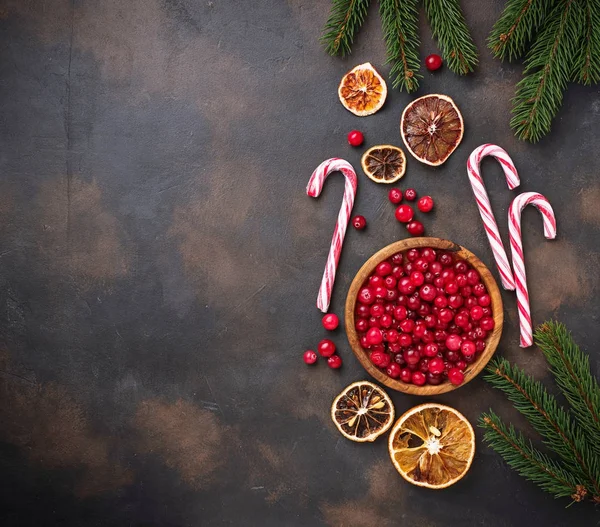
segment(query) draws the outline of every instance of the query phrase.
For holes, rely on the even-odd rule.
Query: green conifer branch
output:
[[[477,50],[470,34],[460,7],[459,0],[424,0],[425,11],[431,27],[433,37],[437,40],[443,56],[449,69],[455,73],[463,75],[473,71],[478,62]]]
[[[574,80],[585,85],[597,84],[600,80],[600,3],[596,0],[582,0],[585,20],[583,28],[582,44],[575,64],[574,73]]]
[[[366,16],[369,4],[369,0],[333,0],[329,18],[324,28],[324,33],[320,41],[325,45],[326,52],[332,55],[345,55],[351,53],[351,48],[355,35],[362,24]]]
[[[410,93],[418,89],[419,79],[423,77],[420,72],[420,64],[418,51],[419,45],[417,0],[380,0],[380,13],[387,51],[387,63],[392,65],[390,73],[393,87],[403,89]]]
[[[557,0],[508,0],[501,16],[494,26],[488,39],[488,45],[495,57],[504,60],[508,59],[510,61],[523,55],[526,46],[531,40],[546,16],[555,4]]]
[[[562,0],[548,16],[542,29],[529,53],[525,62],[524,77],[517,85],[517,90],[513,105],[511,125],[519,138],[535,142],[550,131],[552,118],[556,115],[562,102],[563,93],[572,75],[573,65],[577,58],[580,28],[583,23],[582,10],[576,0]]]
[[[581,501],[586,497],[587,491],[584,486],[580,484],[574,476],[559,463],[552,460],[537,449],[511,426],[507,428],[497,415],[491,409],[488,414],[482,414],[478,425],[485,429],[484,440],[497,452],[502,456],[504,460],[522,476],[535,483],[543,489],[557,497],[564,497],[569,496],[575,501]]]

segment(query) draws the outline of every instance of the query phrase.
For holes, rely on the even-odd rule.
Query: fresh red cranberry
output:
[[[445,330],[443,330],[439,329],[441,330],[436,330],[434,334],[435,340],[438,344],[443,343],[445,347],[445,342],[449,335],[449,333]]]
[[[482,340],[486,338],[488,332],[481,327],[478,327],[474,329],[474,332],[476,339]]]
[[[386,372],[389,377],[396,379],[400,377],[401,369],[402,369],[400,365],[395,362],[392,362],[387,368]]]
[[[495,325],[494,319],[491,317],[485,317],[481,319],[480,324],[480,328],[486,332],[491,331],[494,329]]]
[[[449,295],[454,295],[459,292],[459,287],[457,283],[454,281],[450,281],[445,284],[444,291]]]
[[[463,371],[467,368],[468,364],[462,359],[457,361],[456,360],[455,367],[462,371]]]
[[[458,326],[464,329],[469,323],[469,315],[463,312],[458,312],[454,318],[454,323]]]
[[[456,351],[452,350],[446,350],[444,353],[444,358],[445,356],[446,360],[453,363],[457,361],[461,358],[460,354]]]
[[[477,358],[475,354],[471,355],[463,355],[463,360],[468,364],[470,364],[474,363]]]
[[[419,292],[419,296],[424,300],[428,302],[432,302],[436,298],[437,294],[436,288],[429,284],[425,284],[420,288]]]
[[[383,277],[376,274],[371,276],[370,275],[368,282],[369,287],[373,287],[371,288],[382,286],[385,284],[384,279]]]
[[[303,359],[306,364],[311,365],[315,363],[318,359],[318,355],[312,350],[306,350],[303,355]]]
[[[391,344],[396,343],[398,340],[399,335],[398,331],[392,328],[387,331],[387,341]]]
[[[450,382],[454,385],[458,386],[464,382],[464,375],[460,369],[456,367],[452,368],[448,371],[448,378]]]
[[[393,188],[389,191],[388,196],[388,198],[391,203],[396,204],[400,203],[402,201],[403,195],[401,190],[397,188]]]
[[[339,369],[342,365],[342,360],[340,356],[338,355],[334,355],[330,357],[329,357],[327,361],[328,366],[333,369]]]
[[[372,363],[376,366],[380,368],[387,368],[391,361],[390,355],[382,351],[374,351],[370,353],[370,359]]]
[[[395,288],[397,284],[397,279],[391,274],[387,276],[386,276],[384,280],[384,284],[386,288],[391,289]]]
[[[436,316],[431,314],[424,316],[424,318],[423,319],[427,328],[432,329],[436,327],[438,320]]]
[[[454,281],[455,277],[455,272],[451,269],[444,269],[440,275],[443,280],[443,283],[446,284]]]
[[[439,55],[435,54],[431,54],[427,56],[425,60],[425,64],[428,70],[432,72],[437,70],[441,67],[443,62],[441,57]]]
[[[447,267],[451,266],[453,262],[453,259],[450,253],[441,253],[438,257],[438,261],[443,265],[441,266]]]
[[[474,285],[472,289],[473,289],[473,294],[478,297],[479,297],[486,294],[487,292],[485,285],[483,283],[479,283],[475,285]]]
[[[364,138],[363,134],[358,130],[353,130],[348,133],[347,138],[349,144],[354,147],[357,147],[363,144]]]
[[[425,283],[427,283],[432,284],[435,277],[433,273],[429,271],[424,274],[424,279]]]
[[[356,315],[362,318],[366,318],[371,315],[370,314],[370,309],[369,305],[358,303],[356,307]]]
[[[431,385],[440,385],[443,379],[442,375],[437,375],[430,372],[428,372],[426,376],[427,380],[427,383]]]
[[[462,287],[460,291],[460,295],[464,298],[472,297],[472,289],[469,285]]]
[[[403,382],[407,383],[411,383],[412,375],[412,374],[411,370],[407,368],[403,368],[400,374],[400,378]]]
[[[423,337],[427,329],[425,325],[421,323],[415,323],[415,326],[412,332],[415,338],[419,338],[419,339]]]
[[[362,287],[359,292],[358,299],[361,303],[369,305],[374,303],[375,301],[375,297],[373,289],[366,287]]]
[[[451,350],[456,351],[460,349],[462,340],[460,336],[456,334],[452,334],[447,337],[447,338],[445,343],[448,349]]]
[[[472,269],[469,269],[466,274],[468,282],[472,287],[480,282],[480,278],[479,274],[476,270]]]
[[[381,326],[379,317],[371,317],[368,319],[368,323],[369,327],[374,327],[378,328]]]
[[[318,351],[321,356],[326,357],[330,357],[335,353],[336,349],[334,342],[329,339],[322,339],[318,344]]]
[[[474,355],[476,352],[476,346],[475,342],[468,340],[466,340],[462,342],[461,347],[461,352],[463,356],[467,356]]]
[[[406,257],[409,262],[413,262],[420,257],[420,252],[418,249],[414,248],[409,250],[408,250],[406,254]]]
[[[369,345],[370,347],[366,334],[360,337],[360,344],[363,349],[369,348]]]
[[[379,263],[376,268],[375,270],[376,274],[382,277],[384,277],[388,275],[392,272],[392,265],[388,261],[384,261],[380,263]]]
[[[491,298],[488,294],[484,294],[484,295],[479,296],[478,301],[479,305],[483,307],[486,307],[490,305],[491,303]]]
[[[419,363],[418,366],[419,371],[426,374],[429,370],[429,359],[427,358],[422,358]]]
[[[378,286],[374,288],[374,294],[377,300],[378,299],[385,299],[387,295],[387,289],[383,286]]]
[[[421,301],[418,294],[417,294],[409,296],[407,302],[407,307],[411,310],[415,311],[418,310],[421,305]]]
[[[415,237],[422,236],[424,233],[424,227],[423,225],[420,221],[416,220],[408,223],[406,227],[410,235]]]
[[[424,248],[421,253],[421,257],[425,260],[431,264],[435,262],[437,257],[437,254],[434,248]]]
[[[423,272],[423,273],[427,271],[429,267],[429,262],[423,258],[418,258],[420,259],[415,260],[414,264],[415,266],[415,270],[418,271]]]
[[[448,333],[457,335],[461,333],[461,328],[460,328],[455,324],[451,323],[453,324],[449,324],[448,329]]]
[[[481,319],[484,315],[483,310],[483,308],[478,305],[477,305],[470,308],[470,316],[472,320],[477,321]]]
[[[400,265],[395,265],[392,270],[392,276],[398,280],[400,278],[405,275],[403,267]]]
[[[476,351],[479,353],[484,351],[486,347],[486,342],[482,340],[476,340],[475,345],[476,343]]]
[[[429,361],[429,363],[428,368],[431,373],[439,375],[439,374],[443,373],[445,367],[444,362],[441,358],[434,358]]]
[[[468,270],[468,265],[463,261],[457,261],[454,266],[454,269],[457,274],[465,274]]]
[[[409,261],[404,264],[404,272],[406,276],[410,276],[411,273],[416,270],[414,266],[414,263]]]
[[[459,295],[450,295],[448,298],[448,302],[449,306],[455,309],[457,309],[463,305],[464,301],[463,297]]]
[[[410,222],[413,218],[414,214],[412,207],[408,205],[401,205],[396,208],[395,216],[398,221],[402,223],[406,223]]]
[[[461,273],[456,275],[455,280],[457,284],[460,288],[467,286],[468,282],[468,280],[466,274]]]
[[[443,293],[444,279],[440,276],[439,276],[434,279],[433,284],[435,287],[441,289],[441,293],[445,295],[444,291]]]
[[[423,354],[428,357],[434,357],[438,354],[439,348],[436,343],[430,343],[425,345],[424,349]]]
[[[404,197],[409,201],[413,201],[416,199],[417,195],[417,193],[415,189],[411,188],[407,189],[406,189],[404,193]]]
[[[410,278],[405,276],[405,277],[400,278],[398,282],[398,291],[404,295],[410,295],[415,292],[415,287],[412,283]]]
[[[355,321],[355,327],[356,331],[361,333],[367,331],[369,327],[367,319],[361,318],[360,318]]]
[[[403,353],[403,357],[407,364],[410,365],[414,365],[418,364],[421,358],[421,356],[419,352],[414,348],[406,348]]]
[[[414,385],[420,386],[424,385],[426,382],[426,378],[425,374],[419,371],[416,371],[412,373],[412,375],[411,380]]]
[[[403,257],[402,253],[395,253],[391,258],[391,260],[392,264],[397,265],[401,265],[403,261]]]
[[[400,364],[400,365],[404,365],[405,363],[401,353],[402,350],[400,345],[396,342],[392,343],[391,342],[388,346],[390,353],[396,354],[396,359],[395,357],[396,362]],[[401,360],[397,358],[400,356]]]
[[[330,313],[331,314],[326,314],[322,319],[322,323],[325,329],[328,330],[334,330],[338,327],[339,323],[339,319],[337,315]]]
[[[477,297],[473,296],[471,296],[466,298],[465,297],[464,303],[465,307],[470,309],[475,306],[478,306]]]
[[[410,278],[411,284],[415,286],[416,287],[420,286],[424,283],[425,279],[423,273],[419,271],[415,271],[411,273]]]
[[[410,334],[405,333],[401,333],[398,337],[398,343],[403,347],[408,347],[412,345],[413,341],[413,340]]]
[[[367,332],[367,338],[370,344],[370,345],[374,345],[379,344],[383,341],[383,337],[380,329],[376,327],[371,327]]]
[[[393,319],[391,315],[387,314],[383,314],[380,318],[380,323],[382,328],[386,328],[386,329],[391,327],[393,323]]]
[[[439,295],[435,297],[434,302],[435,308],[436,306],[439,310],[447,306],[447,300],[446,296],[442,295]]]
[[[383,305],[377,303],[370,306],[370,315],[374,317],[380,317],[385,311],[385,309]]]
[[[417,205],[420,211],[424,213],[430,212],[433,208],[434,204],[433,199],[429,196],[422,196],[418,201]]]
[[[483,310],[483,316],[490,316],[492,315],[492,311],[491,308],[487,307],[484,307]]]
[[[430,263],[430,267],[429,270],[435,275],[433,276],[437,276],[441,275],[441,273],[443,269],[443,267],[441,263],[437,261]]]
[[[390,301],[391,302],[395,301],[398,297],[398,291],[395,289],[387,289],[386,294],[386,300]]]
[[[407,310],[405,306],[402,305],[398,306],[394,309],[394,318],[399,321],[401,321],[407,318]]]
[[[443,308],[441,308],[438,316],[440,320],[441,321],[445,323],[450,323],[454,318],[454,314],[451,309]]]
[[[352,220],[352,224],[355,229],[359,230],[363,230],[366,226],[366,219],[361,215],[356,215]]]

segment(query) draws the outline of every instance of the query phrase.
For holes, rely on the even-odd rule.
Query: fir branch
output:
[[[550,130],[552,118],[556,115],[562,102],[563,93],[572,75],[572,69],[577,57],[580,27],[583,22],[583,12],[576,0],[562,0],[548,16],[541,33],[527,56],[524,72],[525,76],[517,85],[517,90],[512,113],[511,125],[519,138],[536,142]]]
[[[583,8],[585,19],[581,48],[576,60],[574,71],[574,80],[585,85],[597,84],[600,80],[600,6],[597,0],[584,0]]]
[[[393,87],[403,89],[410,93],[418,88],[419,80],[422,76],[419,70],[420,64],[418,50],[419,45],[417,0],[380,0],[380,13],[387,51],[387,64],[392,64],[390,75]]]
[[[351,53],[351,47],[356,33],[364,21],[366,16],[369,4],[369,0],[333,0],[333,4],[331,10],[329,18],[324,28],[324,33],[320,41],[325,45],[326,52],[332,55],[345,55]]]
[[[557,383],[569,404],[580,428],[587,436],[588,440],[594,447],[598,456],[600,457],[600,445],[598,441],[600,434],[600,386],[591,373],[589,359],[580,349],[574,341],[571,334],[564,325],[557,322],[549,321],[539,326],[534,333],[536,343],[542,351],[547,359]]]
[[[557,0],[508,0],[501,16],[493,27],[488,40],[488,46],[492,51],[494,56],[502,60],[508,59],[510,61],[521,56],[524,52],[526,44],[530,41],[548,13],[555,4]]]
[[[431,26],[433,37],[437,40],[443,56],[449,69],[454,72],[462,75],[473,71],[478,62],[477,50],[470,34],[460,7],[459,0],[424,0],[425,11]]]
[[[499,358],[492,361],[488,367],[489,374],[485,378],[495,387],[504,391],[517,410],[523,414],[542,437],[545,444],[565,461],[572,470],[579,474],[589,491],[595,496],[600,497],[600,461],[581,430],[573,424],[570,414],[560,407],[554,397],[548,393],[542,384],[526,374],[519,368],[510,364],[507,360]]]
[[[508,429],[491,409],[488,414],[483,413],[480,419],[479,426],[485,429],[484,440],[497,452],[502,456],[504,460],[522,476],[538,485],[544,490],[551,493],[556,497],[564,497],[569,496],[575,501],[582,501],[587,493],[585,487],[579,483],[570,472],[535,448],[530,441],[526,441],[522,434],[516,431],[512,425]]]

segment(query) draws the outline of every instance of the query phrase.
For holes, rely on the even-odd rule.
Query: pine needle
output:
[[[422,76],[419,70],[420,64],[418,51],[419,45],[417,0],[380,0],[380,13],[387,50],[387,64],[393,64],[389,75],[392,79],[392,86],[408,92],[413,92],[418,88],[419,80]]]
[[[355,35],[362,24],[366,16],[369,4],[369,0],[333,0],[332,6],[329,18],[324,28],[324,33],[320,41],[325,45],[326,52],[331,55],[345,55],[351,53],[351,48]]]
[[[576,60],[573,77],[575,81],[585,85],[597,84],[600,80],[600,3],[596,0],[583,0],[583,8],[585,20],[583,27],[583,31],[581,48]]]

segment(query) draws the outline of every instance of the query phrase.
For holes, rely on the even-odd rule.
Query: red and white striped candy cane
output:
[[[515,166],[510,157],[505,150],[498,146],[490,144],[484,144],[475,149],[471,154],[467,163],[467,171],[479,210],[496,263],[504,290],[515,290],[515,283],[508,259],[491,206],[480,172],[480,161],[487,156],[492,156],[500,163],[505,175],[509,189],[511,190],[520,185],[520,179]]]
[[[512,260],[515,277],[517,298],[520,326],[520,346],[524,348],[531,346],[533,342],[532,333],[532,325],[524,259],[521,232],[521,212],[528,205],[534,205],[542,214],[544,230],[544,236],[548,239],[554,239],[556,235],[556,221],[553,210],[549,202],[543,195],[533,192],[526,192],[519,195],[514,199],[509,208],[509,233],[512,252]]]
[[[322,280],[317,299],[317,307],[323,312],[327,312],[329,306],[337,268],[347,227],[353,206],[357,187],[357,175],[351,164],[341,158],[331,158],[320,164],[312,174],[307,187],[307,194],[312,197],[319,197],[326,179],[331,172],[341,171],[345,178],[345,187],[343,201],[337,220]]]

